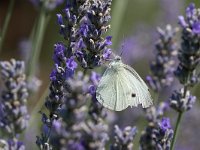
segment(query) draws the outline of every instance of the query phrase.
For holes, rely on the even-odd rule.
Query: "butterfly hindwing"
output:
[[[97,88],[96,93],[96,97],[97,99],[104,107],[114,110],[114,108],[116,104],[115,98],[116,96],[115,87],[116,83],[114,82],[117,81],[112,79],[114,78],[116,74],[115,73],[111,68],[107,68],[102,77]]]
[[[130,85],[134,86],[134,89],[136,89],[136,98],[138,95],[139,103],[140,104],[142,104],[142,107],[145,108],[150,106],[151,104],[152,106],[152,99],[148,88],[146,84],[143,80],[137,73],[135,70],[127,65],[123,64],[124,69],[125,67],[127,78],[131,84]]]

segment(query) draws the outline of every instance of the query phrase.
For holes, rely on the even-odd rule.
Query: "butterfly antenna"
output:
[[[124,51],[125,41],[124,34],[123,37],[123,41],[121,46],[121,50],[120,57],[121,57]]]

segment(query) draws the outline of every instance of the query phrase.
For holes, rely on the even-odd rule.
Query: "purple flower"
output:
[[[87,37],[88,31],[89,33],[89,28],[87,24],[88,23],[84,23],[82,24],[81,25],[79,30],[80,34],[84,37]]]
[[[97,86],[99,82],[101,77],[100,74],[97,73],[93,71],[92,72],[90,76],[90,79],[92,83],[96,86]]]
[[[103,59],[106,60],[110,59],[110,57],[112,53],[111,49],[105,49],[102,56],[103,56]]]
[[[63,25],[63,19],[61,14],[57,14],[57,21],[59,25]]]
[[[55,63],[59,65],[64,61],[65,61],[66,57],[65,58],[66,49],[65,45],[62,43],[56,43],[54,46],[54,52],[53,59]]]
[[[6,141],[2,139],[0,139],[0,149],[5,150],[9,150],[7,149],[12,150],[25,150],[25,147],[23,143],[14,138],[15,139],[10,139]]]
[[[180,91],[174,91],[174,92],[171,97],[170,100],[170,104],[171,108],[172,108],[177,111],[180,112],[182,112],[190,110],[194,104],[196,100],[196,96],[191,95],[190,91],[189,90],[185,91],[184,91],[183,87]]]
[[[77,67],[78,66],[76,62],[75,62],[73,57],[72,57],[68,59],[67,58],[66,65],[68,69],[70,69],[74,71]]]
[[[89,89],[89,93],[92,95],[96,93],[96,87],[94,85],[90,85]]]
[[[169,118],[164,118],[160,121],[155,123],[151,122],[149,122],[148,126],[146,128],[142,133],[140,140],[140,149],[143,150],[169,150],[170,148],[173,135],[173,130],[171,129],[170,122]]]
[[[112,45],[112,40],[111,42],[112,36],[107,36],[105,40],[105,44],[109,46]]]
[[[1,109],[3,109],[3,114],[0,114],[0,122],[1,126],[0,127],[2,131],[7,132],[8,135],[13,134],[16,136],[15,134],[21,133],[26,127],[28,125],[28,121],[29,119],[27,110],[26,103],[28,96],[27,87],[25,79],[24,68],[25,70],[24,63],[24,62],[11,59],[11,61],[4,61],[0,62],[1,72],[1,77],[3,82],[5,86],[1,94],[2,99],[1,100]]]
[[[165,131],[171,128],[170,121],[170,119],[168,118],[162,118],[161,123],[159,125],[162,131],[163,129],[164,133]]]
[[[118,149],[122,150],[120,149],[132,150],[133,148],[133,140],[137,132],[137,131],[136,127],[132,127],[128,126],[123,129],[125,130],[121,130],[116,124],[115,127],[115,138],[114,142],[111,146],[110,150],[120,150]]]
[[[197,73],[196,69],[198,64],[200,63],[200,59],[199,55],[200,51],[200,16],[199,9],[195,7],[194,3],[192,3],[187,7],[186,12],[186,17],[179,17],[179,20],[181,20],[181,25],[182,29],[181,36],[181,45],[178,58],[180,62],[175,72],[176,77],[178,78],[181,84],[189,86],[193,86],[199,82],[199,73]]]
[[[93,95],[87,95],[90,83],[88,83],[89,77],[85,74],[75,71],[79,64],[86,71],[100,65],[101,63],[103,53],[111,43],[111,37],[104,38],[103,35],[110,26],[108,23],[110,19],[111,0],[105,1],[82,1],[76,0],[74,1],[68,0],[64,12],[64,16],[57,14],[57,20],[60,27],[60,32],[63,36],[65,40],[65,45],[61,43],[57,43],[55,46],[54,54],[53,58],[55,63],[55,66],[50,76],[51,81],[49,89],[51,91],[45,101],[45,105],[48,111],[45,115],[46,116],[43,122],[44,126],[48,127],[46,132],[44,129],[41,135],[37,137],[37,146],[42,149],[50,148],[54,145],[60,145],[57,147],[66,149],[66,146],[72,141],[83,144],[84,148],[89,149],[95,144],[94,149],[103,149],[105,146],[106,138],[107,134],[104,127],[102,127],[103,122],[102,120],[107,116],[102,106],[96,100],[94,89],[90,88]],[[87,109],[83,106],[88,98],[92,98],[91,104],[88,111],[89,115],[89,119],[86,120],[85,114]],[[61,119],[62,121],[61,131],[52,129],[55,118],[56,120]],[[79,124],[86,122],[91,122],[84,125],[85,126],[79,126]],[[97,79],[92,79],[96,82]],[[61,144],[60,140],[64,141]]]
[[[190,3],[188,7],[186,9],[186,16],[189,18],[193,16],[196,8],[195,9],[195,4],[194,3]]]
[[[82,144],[78,142],[70,141],[67,146],[67,149],[72,150],[86,150]]]
[[[184,28],[188,26],[188,24],[186,22],[184,17],[183,16],[179,16],[178,18],[179,20],[179,24]]]
[[[166,102],[163,102],[159,103],[157,107],[153,106],[149,107],[150,108],[145,109],[145,113],[146,117],[149,122],[155,122],[153,123],[159,122],[164,115],[164,114],[169,108],[169,104]]]
[[[175,35],[177,31],[177,30],[175,27],[174,29],[169,25],[167,25],[165,30],[163,30],[160,28],[158,28],[159,39],[158,40],[155,45],[156,50],[157,52],[155,60],[151,62],[150,67],[152,75],[151,76],[147,76],[147,80],[149,84],[153,90],[158,91],[162,89],[164,87],[169,86],[172,84],[175,67],[174,68],[175,61],[174,57],[177,53],[178,52],[178,48],[177,44],[175,40]]]
[[[196,34],[200,34],[200,21],[196,22],[195,22],[192,27],[193,32]]]

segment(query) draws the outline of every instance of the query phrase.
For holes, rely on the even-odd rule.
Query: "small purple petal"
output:
[[[184,17],[183,16],[179,16],[178,18],[179,22],[180,25],[184,28],[188,26],[188,24],[186,22]]]
[[[192,27],[192,31],[196,34],[200,34],[200,21],[196,22],[195,22]]]
[[[170,119],[168,118],[162,118],[160,125],[161,129],[164,131],[165,131],[171,128],[170,121]]]
[[[63,25],[63,19],[61,14],[57,14],[56,17],[57,15],[57,21],[59,25]]]
[[[77,67],[78,66],[76,62],[75,62],[73,57],[70,57],[66,62],[66,66],[68,69],[75,70]]]
[[[109,59],[112,53],[111,49],[105,49],[103,53],[103,59],[105,60]]]
[[[105,40],[105,44],[109,46],[112,45],[112,40],[111,42],[112,36],[107,36]]]

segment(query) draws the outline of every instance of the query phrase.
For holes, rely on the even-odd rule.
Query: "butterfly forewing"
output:
[[[111,110],[120,111],[127,108],[129,106],[138,106],[138,104],[142,104],[142,107],[146,108],[152,104],[152,99],[147,86],[140,76],[137,73],[134,69],[126,65],[121,62],[117,64],[117,71],[112,68],[112,67],[106,69],[106,70],[101,79],[96,91],[96,97],[99,102],[105,107],[111,109]]]

